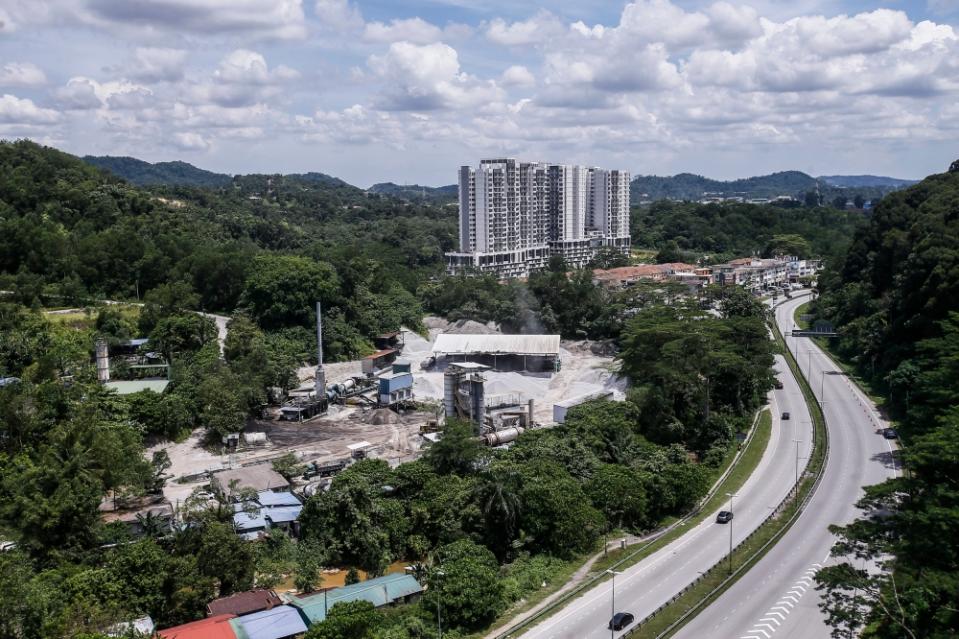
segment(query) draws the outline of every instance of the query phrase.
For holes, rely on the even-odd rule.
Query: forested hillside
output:
[[[230,176],[200,169],[186,162],[178,161],[151,163],[130,157],[106,156],[83,156],[83,161],[96,167],[104,169],[133,184],[141,186],[164,184],[173,185],[218,187],[228,185],[233,180]]]
[[[375,184],[370,187],[369,191],[386,195],[390,195],[411,201],[431,201],[437,203],[456,203],[458,195],[458,186],[454,184],[440,187],[432,187],[417,185],[400,185],[389,182]]]
[[[166,296],[165,306],[229,312],[242,308],[262,327],[272,331],[293,331],[310,353],[311,300],[321,299],[328,314],[332,357],[354,357],[369,349],[369,336],[405,325],[417,326],[422,314],[414,293],[424,280],[442,271],[443,252],[453,247],[456,230],[455,215],[441,208],[370,194],[321,173],[292,176],[243,175],[221,189],[174,186],[139,189],[59,151],[24,141],[0,145],[0,288],[14,289],[26,304],[36,303],[43,297],[67,304],[93,298],[137,300]]]
[[[702,204],[661,200],[649,206],[634,209],[631,216],[631,235],[634,246],[661,250],[663,263],[708,253],[714,261],[722,261],[734,257],[770,254],[778,245],[773,242],[775,238],[791,238],[802,257],[838,255],[844,251],[854,232],[865,220],[863,212],[842,210],[826,207],[789,207],[727,203],[721,204]]]
[[[826,607],[839,633],[861,631],[864,637],[953,637],[959,622],[959,476],[959,274],[959,160],[946,173],[928,177],[919,184],[884,198],[867,225],[857,232],[846,257],[820,279],[821,297],[815,309],[819,316],[833,321],[840,334],[836,350],[888,397],[886,407],[899,422],[904,445],[902,459],[909,471],[901,477],[869,488],[860,505],[868,515],[840,531],[841,541],[835,550],[848,561],[819,573],[820,584],[829,592]],[[886,569],[880,573],[862,571],[863,559],[875,560]]]
[[[775,198],[779,196],[788,196],[802,202],[811,194],[819,199],[819,203],[831,203],[839,197],[852,201],[857,195],[864,200],[877,200],[886,194],[913,182],[872,176],[831,176],[816,178],[799,171],[784,171],[771,174],[728,181],[713,180],[699,175],[683,173],[672,176],[639,175],[633,178],[630,188],[631,200],[634,204],[662,199],[698,201],[707,194],[724,197],[763,198]]]

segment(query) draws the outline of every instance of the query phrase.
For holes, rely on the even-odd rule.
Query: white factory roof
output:
[[[442,333],[437,336],[432,348],[433,354],[506,354],[529,355],[558,355],[560,344],[560,335],[516,335],[456,334]]]

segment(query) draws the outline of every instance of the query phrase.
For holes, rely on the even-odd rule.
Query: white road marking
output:
[[[790,590],[749,629],[748,634],[742,635],[740,639],[759,636],[753,633],[761,633],[768,639],[782,624],[811,584],[811,574],[815,573],[816,569],[823,566],[818,563],[814,563],[812,568],[807,569],[804,573],[804,578],[794,583]]]

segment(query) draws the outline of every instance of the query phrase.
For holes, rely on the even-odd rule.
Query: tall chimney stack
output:
[[[321,304],[318,300],[316,304],[317,328],[317,350],[318,364],[316,369],[314,389],[315,399],[319,400],[325,397],[326,389],[325,371],[323,365],[322,327]]]

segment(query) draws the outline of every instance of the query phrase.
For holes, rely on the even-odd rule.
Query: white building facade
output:
[[[482,160],[478,167],[462,166],[459,171],[459,251],[447,254],[448,271],[452,273],[467,271],[492,273],[501,278],[528,276],[530,272],[543,268],[553,254],[562,256],[570,267],[585,267],[600,249],[608,248],[628,254],[630,248],[629,225],[629,172],[568,165],[524,162],[511,158]]]

